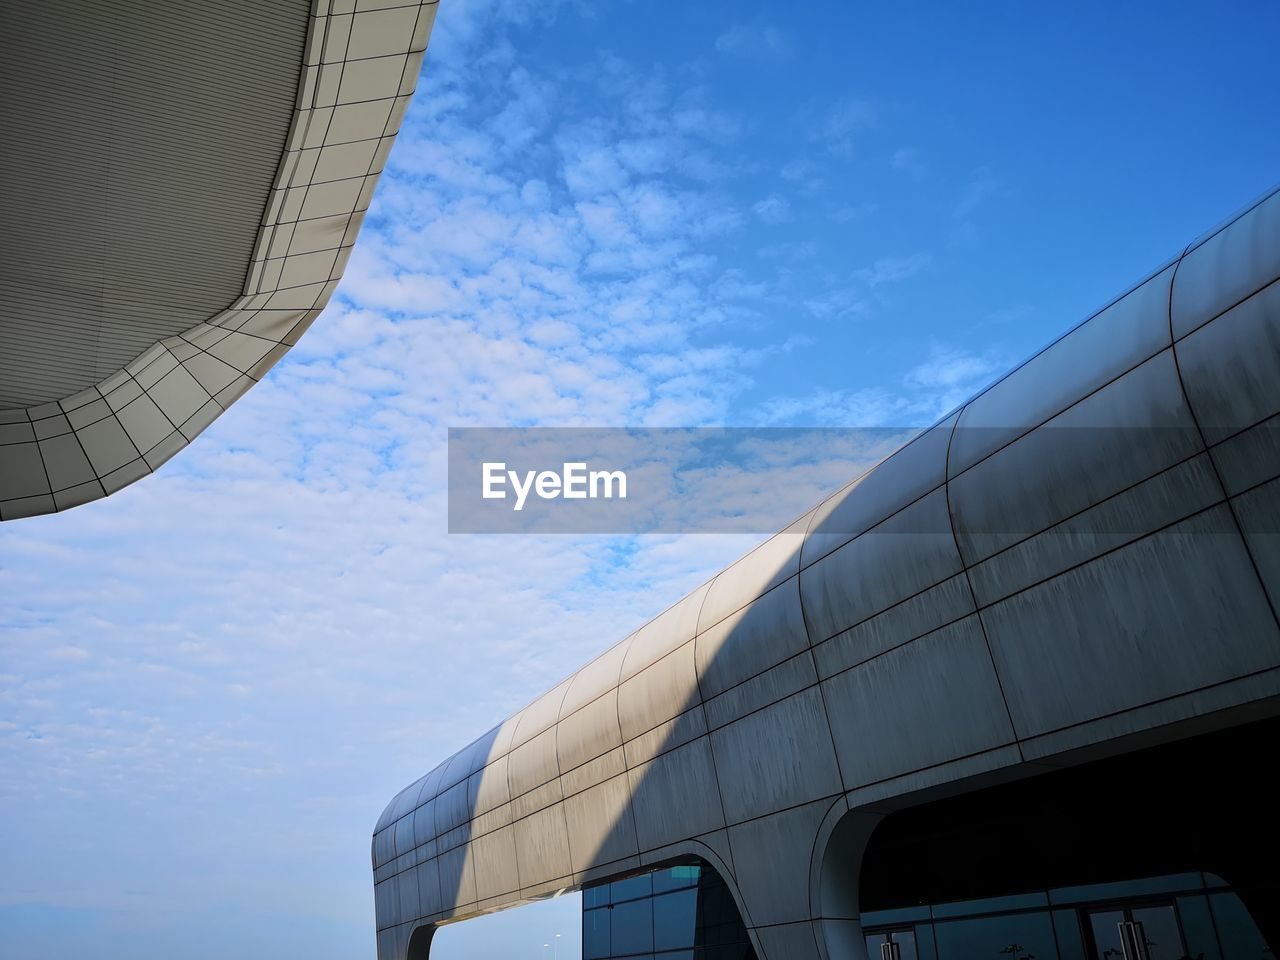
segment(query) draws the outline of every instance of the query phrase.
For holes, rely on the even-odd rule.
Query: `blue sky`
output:
[[[296,350],[189,449],[154,476],[100,503],[0,528],[0,823],[0,954],[7,958],[371,958],[374,950],[368,833],[391,794],[680,596],[750,545],[744,537],[452,537],[445,534],[445,431],[450,425],[914,425],[928,421],[1058,334],[1275,183],[1280,171],[1274,48],[1280,10],[1273,2],[1202,4],[675,4],[443,0],[422,85],[337,299]],[[570,898],[447,929],[438,956],[535,958],[557,929],[570,957],[578,935],[577,901]]]

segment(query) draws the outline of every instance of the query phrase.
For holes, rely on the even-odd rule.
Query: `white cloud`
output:
[[[945,346],[934,342],[927,359],[908,370],[895,389],[875,388],[841,390],[815,389],[787,396],[776,396],[757,406],[755,420],[762,424],[804,424],[818,426],[881,428],[889,432],[868,434],[888,444],[888,449],[879,448],[885,454],[912,429],[928,425],[971,397],[1008,366],[1008,358],[994,351],[980,354]]]
[[[840,286],[803,299],[803,306],[816,317],[826,320],[839,319],[866,314],[870,309],[871,303],[863,288],[856,286]]]
[[[839,223],[846,223],[866,217],[878,211],[879,205],[873,202],[863,202],[858,204],[837,206],[829,210],[827,215],[830,220]]]
[[[804,298],[803,304],[813,315],[826,320],[835,320],[868,315],[883,296],[881,288],[902,282],[927,269],[933,261],[928,252],[903,256],[881,257],[868,266],[852,271],[853,283],[829,284],[827,288]]]
[[[815,193],[824,186],[825,181],[818,171],[818,167],[811,159],[804,157],[799,157],[788,162],[780,169],[779,174],[783,179],[796,184],[807,194]]]
[[[955,216],[960,219],[968,218],[989,200],[999,194],[1003,188],[1003,181],[988,167],[984,166],[977,169],[962,190],[955,207]]]
[[[906,173],[915,179],[923,179],[927,173],[927,168],[918,149],[909,147],[903,147],[894,151],[890,158],[890,168]]]
[[[856,270],[856,275],[870,290],[885,284],[899,282],[917,274],[928,267],[932,259],[929,254],[920,253],[907,256],[879,258],[869,267]]]
[[[789,202],[779,195],[773,194],[755,203],[752,208],[753,213],[763,222],[769,224],[778,224],[786,222],[792,219],[792,211]]]
[[[1009,359],[995,351],[978,354],[963,350],[945,347],[936,343],[931,346],[929,357],[907,372],[903,385],[927,398],[926,404],[940,415],[967,400],[1009,366]]]
[[[819,244],[811,239],[806,241],[788,242],[768,245],[758,249],[757,254],[759,258],[780,261],[803,262],[815,258],[819,252]]]
[[[870,101],[857,98],[849,98],[829,109],[822,120],[812,132],[812,139],[823,142],[831,152],[845,156],[852,154],[857,136],[876,125],[877,113]]]
[[[772,60],[785,59],[792,54],[792,46],[773,24],[738,24],[727,29],[716,38],[715,48],[718,52],[734,56],[756,60]]]
[[[887,391],[880,389],[846,390],[818,389],[798,395],[775,397],[761,404],[757,412],[758,421],[764,425],[793,424],[824,426],[878,427],[895,424],[901,408],[899,399]]]

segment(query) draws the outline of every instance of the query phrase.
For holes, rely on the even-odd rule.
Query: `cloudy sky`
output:
[[[751,536],[551,537],[446,535],[445,440],[448,426],[923,425],[1044,344],[1271,185],[1280,174],[1274,46],[1280,11],[1274,2],[1077,4],[654,3],[443,0],[422,83],[338,297],[296,350],[190,448],[154,476],[100,503],[0,527],[0,956],[16,959],[372,958],[374,946],[369,832],[391,794],[744,552]],[[435,954],[455,958],[535,958],[555,930],[572,957],[579,931],[575,897],[448,929]]]

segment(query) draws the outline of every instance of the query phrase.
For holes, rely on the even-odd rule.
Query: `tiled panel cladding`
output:
[[[848,783],[868,784],[1010,743],[1013,737],[994,668],[977,617],[969,616],[838,674],[822,684],[841,767]],[[937,716],[949,718],[947,724],[937,725]],[[921,702],[930,704],[928,711],[919,709]]]
[[[564,681],[535,701],[521,713],[521,718],[515,730],[512,744],[517,747],[544,732],[552,729],[560,716],[562,705],[572,679]]]
[[[607,691],[615,688],[621,666],[630,639],[629,637],[620,643],[614,645],[591,661],[574,675],[561,705],[561,717],[566,716],[599,697]]]
[[[1000,602],[984,612],[983,617],[1019,736],[1030,737],[1280,665],[1280,633],[1240,536],[1234,528],[1226,506],[1221,504]]]
[[[437,4],[383,0],[314,0],[273,5],[227,0],[189,6],[131,0],[124,4],[31,4],[15,12],[42,10],[43,24],[0,31],[0,78],[29,94],[3,99],[0,126],[7,131],[29,125],[46,158],[12,155],[19,138],[0,137],[6,188],[21,187],[13,204],[7,191],[0,293],[0,521],[63,510],[109,494],[159,468],[268,372],[324,309],[339,279],[418,77]],[[84,91],[114,88],[121,102],[104,106]],[[115,122],[109,151],[103,121]],[[101,190],[99,201],[85,205],[90,190]],[[106,69],[105,79],[95,87],[93,71]]]
[[[1179,382],[1172,351],[1165,350],[1075,403],[1061,413],[950,480],[948,492],[959,546],[966,563],[975,564],[1204,450]]]
[[[1174,282],[1171,309],[1171,327],[1174,337],[1179,339],[1263,288],[1280,276],[1280,191],[1277,190],[1188,251],[1180,261]]]
[[[1244,532],[1244,535],[1274,608],[1280,608],[1280,478],[1262,484],[1232,500],[1232,506]]]
[[[211,0],[197,4],[126,0],[100,4],[53,0],[43,3],[7,4],[0,39],[0,80],[7,94],[0,102],[0,194],[6,214],[0,226],[0,409],[59,400],[85,389],[121,367],[159,339],[179,334],[224,308],[241,292],[263,207],[272,184],[295,105],[311,0],[262,4],[253,0]]]
[[[715,853],[766,958],[776,958],[769,932],[791,927],[810,939],[809,869],[823,819],[844,810],[1062,751],[1048,743],[1093,744],[1189,715],[1280,696],[1280,629],[1266,589],[1280,593],[1279,470],[1266,430],[1280,417],[1280,343],[1275,300],[1266,290],[1199,324],[1171,348],[1169,291],[1176,264],[1166,267],[704,585],[477,742],[494,776],[506,756],[506,787],[485,801],[449,782],[470,763],[461,752],[387,807],[372,840],[381,938],[400,960],[409,930],[626,874],[640,864]],[[410,834],[438,863],[439,892],[404,911],[402,893],[381,882],[415,866],[395,841]],[[437,835],[395,829],[410,795],[424,808],[436,804]],[[1272,262],[1246,245],[1231,249],[1252,264]],[[1256,243],[1280,242],[1255,229]],[[960,445],[966,422],[976,431]]]
[[[692,704],[700,702],[695,657],[695,641],[690,640],[620,684],[618,702],[621,732],[624,741],[630,741],[687,711]]]
[[[694,638],[697,633],[698,617],[703,605],[710,584],[705,584],[645,624],[631,637],[623,662],[619,682],[624,682]]]
[[[941,487],[909,505],[805,569],[800,574],[801,593],[812,640],[818,644],[961,572],[961,563],[950,528],[945,491]]]
[[[616,687],[579,710],[562,719],[557,727],[558,737],[558,752],[560,771],[567,772],[622,745],[618,719],[618,692]]]
[[[702,632],[740,610],[799,571],[800,547],[811,518],[807,515],[756,548],[716,576],[710,585],[698,615],[698,631]]]
[[[769,668],[806,650],[808,641],[800,600],[799,577],[793,576],[702,632],[695,642],[697,666],[703,697],[710,698],[760,674]]]
[[[618,861],[638,854],[638,839],[630,805],[631,795],[627,773],[623,773],[571,796],[565,801],[564,808],[573,868],[574,872],[584,872],[596,864]]]
[[[1274,282],[1178,342],[1177,353],[1182,375],[1189,397],[1209,444],[1214,445],[1280,412],[1280,398],[1273,387],[1280,376],[1280,283]],[[1212,374],[1224,365],[1234,368],[1238,374],[1229,382],[1222,382]]]
[[[821,693],[815,686],[765,707],[713,732],[711,740],[727,821],[742,822],[804,802],[840,793],[841,782]]]
[[[1210,507],[1221,499],[1222,489],[1207,454],[1199,454],[1109,497],[967,568],[976,603],[985,607]]]
[[[1069,332],[1049,348],[1015,369],[964,407],[948,457],[949,476],[956,475],[1085,398],[1171,345],[1168,318],[1170,288],[1174,269],[1171,264]]]
[[[862,476],[824,501],[815,511],[802,547],[801,565],[807,567],[943,484],[946,478],[946,462],[958,412],[916,437]]]

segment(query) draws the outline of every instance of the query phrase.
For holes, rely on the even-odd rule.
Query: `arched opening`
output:
[[[1280,827],[1271,779],[1280,721],[1268,720],[993,786],[892,813],[874,830],[862,856],[858,889],[862,937],[872,960],[1273,960],[1280,914]]]
[[[882,818],[880,814],[857,810],[848,812],[842,803],[830,816],[839,818],[824,841],[820,834],[819,845],[823,852],[813,892],[820,930],[819,939],[825,960],[864,960],[865,949],[860,920],[859,870],[851,865],[861,864],[869,838]]]
[[[436,928],[434,925],[424,925],[414,930],[410,938],[406,955],[406,960],[427,960],[430,955],[431,945]]]
[[[693,858],[583,890],[583,960],[614,960],[633,957],[651,960],[757,960],[755,952],[731,891],[715,869],[704,860]]]
[[[578,960],[581,956],[581,894],[570,892],[561,895],[532,900],[513,907],[442,924],[435,931],[430,960],[479,960],[483,958],[527,958],[531,960]],[[407,960],[426,960],[415,956],[411,950]]]

